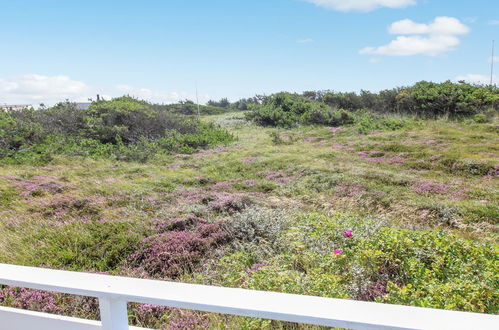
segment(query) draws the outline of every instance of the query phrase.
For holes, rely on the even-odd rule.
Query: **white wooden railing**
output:
[[[128,325],[127,302],[151,304],[210,312],[262,318],[351,329],[481,329],[499,329],[499,316],[493,315],[385,304],[259,291],[150,280],[86,273],[64,271],[4,264],[0,264],[0,284],[72,294],[95,297],[99,298],[101,321],[94,321],[4,307],[0,307],[0,330],[34,329],[67,330],[72,329],[79,330],[102,329],[111,330],[134,329]]]

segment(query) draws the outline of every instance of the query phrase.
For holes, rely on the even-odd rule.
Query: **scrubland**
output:
[[[499,122],[495,119],[426,119],[392,114],[376,117],[360,114],[361,118],[334,126],[299,126],[288,128],[255,126],[242,111],[202,117],[201,122],[225,130],[231,137],[189,152],[157,153],[142,161],[83,155],[52,154],[48,161],[4,162],[0,167],[0,262],[61,269],[224,286],[488,313],[498,313],[497,256],[497,229],[499,217]],[[219,315],[147,305],[130,305],[130,322],[139,326],[175,329],[204,328],[313,328],[306,326],[272,321]],[[98,318],[98,305],[94,299],[3,286],[0,290],[0,304],[88,318]]]

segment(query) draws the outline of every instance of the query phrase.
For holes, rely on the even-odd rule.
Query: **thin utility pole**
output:
[[[197,80],[196,83],[196,101],[197,107],[198,117],[200,117],[200,109],[198,97],[198,93]]]
[[[492,49],[491,64],[491,68],[490,83],[491,87],[493,84],[493,78],[494,62],[494,52],[495,44],[495,40],[493,40],[492,43]]]

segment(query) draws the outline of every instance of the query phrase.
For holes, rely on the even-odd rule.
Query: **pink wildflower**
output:
[[[339,255],[343,253],[344,252],[340,249],[335,249],[334,252],[335,255]]]
[[[347,238],[351,238],[353,236],[353,232],[351,230],[347,230],[344,232],[344,236]]]

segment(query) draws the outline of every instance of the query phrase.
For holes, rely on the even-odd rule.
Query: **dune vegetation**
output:
[[[498,301],[499,139],[499,89],[452,83],[435,84],[422,82],[410,87],[372,93],[307,92],[302,94],[281,93],[243,100],[231,104],[220,100],[202,108],[200,118],[190,102],[162,107],[127,97],[93,103],[88,111],[76,111],[68,102],[46,109],[0,113],[0,263],[7,263],[185,282],[497,314]],[[280,328],[287,329],[316,327],[144,305],[131,305],[129,318],[132,325],[173,329],[216,328]],[[94,299],[4,286],[0,288],[0,304],[4,305],[89,318],[98,318],[98,304]]]

